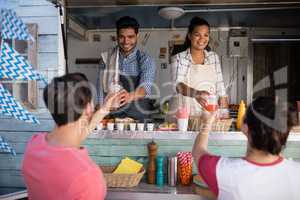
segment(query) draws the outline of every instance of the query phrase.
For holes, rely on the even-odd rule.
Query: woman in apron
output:
[[[227,98],[223,80],[219,58],[217,54],[209,49],[208,45],[210,37],[210,27],[207,21],[198,17],[195,17],[191,20],[185,42],[186,50],[175,55],[172,59],[172,80],[176,88],[176,94],[171,101],[170,111],[175,112],[179,106],[186,106],[190,111],[190,118],[198,119],[205,106],[207,102],[206,100],[207,96],[211,94],[216,95],[219,99],[220,107],[225,108],[227,107]],[[196,124],[192,129],[198,129]]]

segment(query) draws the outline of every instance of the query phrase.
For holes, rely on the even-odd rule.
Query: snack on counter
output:
[[[103,126],[103,128],[106,128],[108,123],[114,123],[114,119],[110,118],[104,118],[104,120],[103,118],[101,122]]]
[[[136,121],[132,118],[127,117],[125,118],[115,118],[115,123],[123,123],[126,124],[133,123]]]
[[[129,129],[129,125],[130,123],[134,123],[137,121],[132,118],[127,117],[125,118],[115,118],[115,123],[119,124],[117,123],[123,123],[124,125],[124,129],[127,130]]]
[[[165,122],[164,123],[159,125],[158,130],[163,131],[177,130],[177,125],[175,123]]]
[[[128,118],[105,118],[101,121],[99,122],[102,123],[103,127],[103,128],[107,128],[107,124],[110,123],[116,123],[114,124],[123,123],[124,125],[124,129],[128,129],[130,123],[135,123],[135,120],[131,118],[127,117]]]

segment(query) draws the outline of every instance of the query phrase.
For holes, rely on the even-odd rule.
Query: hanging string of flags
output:
[[[16,12],[10,9],[2,9],[1,12],[1,26],[2,28],[1,35],[3,39],[10,39],[25,40],[29,40],[34,41],[34,38],[30,35],[27,27],[23,22],[17,15]]]
[[[0,73],[0,79],[12,81],[23,80],[38,80],[43,81],[46,85],[47,83],[46,79],[38,72],[33,68],[27,60],[14,49],[4,42],[4,40],[27,40],[34,41],[34,39],[29,33],[27,26],[23,22],[12,9],[5,9],[1,9],[1,38]],[[11,95],[9,91],[5,89],[0,82],[0,114],[13,117],[19,120],[30,123],[39,124],[39,122],[35,116],[34,116],[21,106],[21,104]],[[15,152],[11,146],[1,137],[0,140],[0,152],[4,152],[11,153],[15,156]]]
[[[7,43],[3,42],[2,41],[1,47],[0,68],[0,77],[1,77],[7,80],[40,80],[47,84],[47,82],[43,76],[39,73],[33,69],[33,68],[26,59],[22,56],[15,50],[8,45]]]
[[[16,153],[12,146],[7,142],[6,142],[2,136],[0,136],[0,151],[5,153],[9,153],[15,156],[16,156]]]
[[[32,115],[29,112],[22,108],[22,107],[19,102],[17,102],[13,96],[9,93],[9,91],[4,88],[3,85],[0,84],[0,113],[9,116],[14,116],[16,119],[36,124],[39,124],[39,121]]]

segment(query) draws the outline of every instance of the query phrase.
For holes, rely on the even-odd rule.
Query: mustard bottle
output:
[[[238,114],[236,124],[238,130],[241,130],[242,122],[246,111],[246,107],[244,101],[242,100],[239,105]]]

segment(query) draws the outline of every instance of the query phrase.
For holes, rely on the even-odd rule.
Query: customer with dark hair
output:
[[[242,131],[247,138],[247,151],[245,157],[241,158],[227,158],[213,155],[207,152],[208,137],[214,118],[214,114],[205,113],[204,120],[205,123],[202,130],[198,135],[193,146],[193,157],[198,166],[199,173],[205,182],[218,199],[229,200],[270,200],[284,200],[282,199],[296,200],[300,199],[300,192],[299,188],[300,182],[300,163],[283,158],[282,152],[286,144],[288,136],[292,126],[296,124],[297,120],[296,110],[288,107],[287,104],[280,104],[272,98],[264,97],[259,97],[253,101],[247,110],[242,127]]]
[[[44,101],[53,118],[56,123],[56,127],[49,133],[41,133],[34,135],[27,145],[22,165],[22,171],[28,192],[29,199],[34,200],[65,200],[70,199],[87,200],[97,200],[104,199],[106,194],[106,185],[101,171],[97,165],[92,161],[88,155],[87,149],[81,146],[81,144],[95,127],[98,122],[109,112],[112,103],[119,100],[118,93],[108,96],[102,107],[94,113],[93,97],[91,88],[87,79],[83,74],[78,73],[74,73],[58,77],[53,79],[51,83],[44,89]]]
[[[202,111],[206,109],[206,99],[209,94],[215,95],[220,99],[221,107],[227,108],[227,99],[219,57],[215,52],[211,51],[208,46],[210,39],[210,26],[207,21],[199,17],[194,17],[190,22],[186,38],[185,45],[186,50],[177,54],[172,57],[171,70],[172,68],[172,80],[176,89],[175,95],[171,103],[171,110],[176,110],[178,106],[184,105],[191,111],[190,115],[198,117],[201,115]]]
[[[97,84],[98,88],[98,103],[101,103],[101,96],[103,96],[110,91],[115,91],[122,88],[122,95],[121,108],[111,115],[115,117],[130,117],[142,121],[148,118],[151,111],[151,106],[150,101],[152,86],[155,76],[155,64],[153,58],[146,53],[137,48],[137,44],[139,29],[139,25],[136,19],[128,16],[123,16],[116,22],[117,32],[117,46],[110,50],[101,54],[100,70],[99,72]],[[103,76],[103,82],[100,82],[101,76]]]

